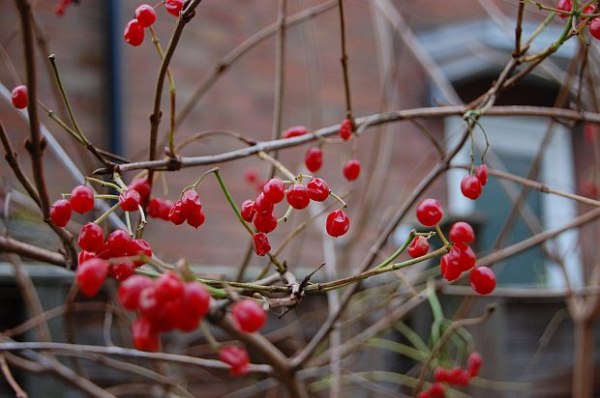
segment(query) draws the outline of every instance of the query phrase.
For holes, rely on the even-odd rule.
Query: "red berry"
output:
[[[169,212],[168,218],[173,224],[178,225],[182,224],[186,219],[186,216],[183,210],[183,208],[181,200],[178,200],[171,208]]]
[[[300,184],[293,184],[288,190],[286,194],[286,198],[291,207],[298,210],[301,210],[307,207],[310,203],[310,198],[307,188]]]
[[[592,19],[591,20],[589,24],[589,30],[591,35],[596,39],[600,40],[600,17],[596,17]]]
[[[155,11],[153,7],[147,4],[142,4],[136,8],[135,13],[136,18],[139,22],[141,26],[146,27],[153,25],[156,20],[156,15]]]
[[[450,254],[447,254],[441,257],[440,264],[440,270],[442,275],[446,280],[450,282],[455,280],[459,278],[462,272],[460,268],[456,262],[455,262]]]
[[[429,390],[429,396],[432,398],[444,398],[446,395],[444,390],[441,384],[439,383],[435,383],[430,386]]]
[[[471,226],[467,223],[461,221],[453,224],[450,230],[449,237],[452,242],[456,244],[468,245],[474,241],[474,232]]]
[[[106,246],[109,251],[111,256],[116,257],[125,256],[130,250],[134,241],[126,230],[119,229],[112,232],[107,236],[106,241]]]
[[[65,227],[70,220],[72,211],[71,205],[69,201],[65,199],[59,199],[52,204],[50,211],[50,217],[52,221],[56,226],[61,227]]]
[[[93,209],[94,205],[94,195],[93,190],[89,187],[80,185],[74,188],[71,193],[70,202],[72,210],[78,213],[82,214],[87,212]]]
[[[254,249],[255,253],[259,256],[263,256],[270,252],[271,248],[267,235],[261,232],[253,234],[253,239]]]
[[[256,227],[257,231],[265,233],[269,233],[276,229],[277,225],[277,219],[271,214],[267,214],[257,213],[254,219],[254,226]]]
[[[479,373],[483,361],[482,357],[478,352],[474,351],[475,352],[470,353],[467,363],[467,370],[471,378],[476,377]]]
[[[284,199],[285,193],[285,186],[282,180],[278,178],[272,178],[265,183],[262,188],[262,191],[266,199],[270,202],[274,204],[280,203]]]
[[[194,316],[201,317],[205,316],[210,311],[210,295],[204,285],[199,282],[194,281],[185,284],[184,288],[183,303],[183,308]]]
[[[308,129],[304,126],[295,126],[289,128],[285,131],[282,133],[283,138],[291,138],[304,135],[308,133]]]
[[[181,204],[183,213],[187,216],[190,213],[196,212],[203,207],[202,206],[199,196],[196,190],[192,189],[184,192],[181,199]]]
[[[472,270],[470,276],[470,283],[472,288],[478,293],[482,295],[486,295],[490,293],[495,289],[496,285],[496,278],[493,272],[490,268],[484,266],[480,266]]]
[[[344,140],[348,140],[350,138],[353,131],[353,124],[351,120],[349,119],[344,119],[342,123],[340,125],[339,133],[340,137]]]
[[[241,206],[240,213],[242,218],[247,222],[252,222],[253,218],[256,213],[255,204],[255,202],[249,199],[243,202]]]
[[[95,253],[84,251],[86,250],[82,250],[78,255],[78,265],[80,265],[82,264],[89,259],[97,257]]]
[[[468,246],[464,245],[455,244],[450,253],[457,253],[456,261],[458,262],[459,268],[462,272],[468,271],[474,267],[476,262],[476,256],[472,249]]]
[[[202,208],[198,208],[193,211],[187,214],[187,217],[186,217],[188,225],[189,225],[195,228],[199,228],[205,221],[206,218]]]
[[[572,0],[559,0],[559,1],[556,7],[559,10],[565,12],[558,12],[559,17],[563,18],[564,19],[568,17],[570,12],[571,12],[572,6]]]
[[[222,348],[219,352],[219,359],[224,362],[230,366],[230,374],[233,376],[241,376],[245,375],[248,371],[249,358],[246,350],[235,346],[228,346]]]
[[[345,165],[343,169],[343,173],[345,178],[350,181],[354,181],[355,180],[359,177],[361,169],[361,165],[359,161],[355,159],[348,161]]]
[[[333,237],[338,237],[346,234],[349,229],[350,223],[349,219],[343,210],[336,210],[331,212],[328,216],[326,220],[326,230],[329,235]]]
[[[430,227],[437,225],[442,219],[443,215],[442,207],[438,201],[434,199],[429,198],[424,200],[417,206],[416,213],[418,221],[425,226]]]
[[[142,291],[153,284],[153,280],[151,278],[141,275],[134,275],[122,282],[119,287],[118,292],[118,297],[121,304],[125,309],[133,311],[137,309],[139,304],[139,298]]]
[[[446,369],[442,368],[436,368],[433,375],[435,382],[442,383],[447,382],[448,380],[448,372]]]
[[[133,46],[139,46],[143,42],[145,33],[144,28],[137,19],[133,19],[128,22],[125,28],[123,36],[127,43]]]
[[[273,212],[274,208],[274,203],[270,201],[264,193],[265,192],[261,192],[257,197],[254,203],[254,207],[255,207],[257,213],[263,215],[270,214]]]
[[[93,252],[98,252],[103,248],[104,244],[104,234],[102,229],[97,223],[91,222],[86,224],[81,228],[80,233],[78,239],[78,243],[81,248],[86,251]]]
[[[116,280],[121,282],[126,280],[134,275],[136,267],[134,263],[130,261],[126,261],[119,263],[115,264],[111,264],[109,268],[109,275]]]
[[[416,236],[408,247],[407,251],[410,257],[415,258],[423,256],[429,252],[430,246],[428,241],[425,237],[421,236]]]
[[[163,301],[168,301],[176,299],[182,297],[184,290],[184,284],[180,277],[176,273],[172,272],[168,272],[163,274],[155,281],[156,295],[158,300]]]
[[[18,109],[23,109],[27,107],[28,103],[28,92],[27,87],[23,85],[20,85],[13,88],[11,95],[11,101],[14,107]]]
[[[463,387],[468,385],[470,380],[469,373],[465,370],[459,367],[456,367],[449,371],[448,379],[448,383],[456,386]]]
[[[140,194],[135,190],[124,190],[119,196],[119,204],[122,210],[129,212],[138,210],[141,200]]]
[[[475,170],[475,175],[479,181],[482,187],[485,186],[488,180],[488,175],[489,173],[487,165],[484,164],[480,164]]]
[[[158,351],[160,346],[160,338],[158,332],[150,320],[145,317],[140,317],[134,321],[132,325],[132,332],[133,342],[136,349],[149,352]]]
[[[258,175],[256,171],[252,169],[246,169],[244,173],[244,177],[247,182],[253,184],[257,182],[258,180]]]
[[[81,292],[85,295],[91,297],[96,295],[102,286],[108,274],[109,263],[105,260],[98,258],[92,258],[79,265],[76,272],[76,281]]]
[[[316,172],[321,169],[323,162],[323,153],[321,149],[317,147],[312,147],[307,150],[305,157],[305,165],[307,169],[311,172]]]
[[[128,187],[129,190],[134,190],[138,192],[140,196],[141,202],[144,202],[148,197],[150,193],[151,188],[149,183],[147,179],[143,178],[144,179],[137,179],[131,182]]]
[[[236,323],[241,330],[248,333],[252,333],[261,329],[267,321],[267,315],[261,306],[254,301],[249,299],[244,299],[235,303],[232,307],[232,315]]]
[[[308,182],[306,186],[310,199],[317,202],[322,202],[326,200],[330,194],[330,190],[327,184],[323,179],[315,177]]]
[[[168,12],[176,17],[178,17],[180,14],[182,10],[183,6],[183,0],[165,0],[165,8]]]
[[[476,176],[472,175],[467,175],[462,179],[461,184],[461,191],[464,196],[472,200],[476,199],[480,196],[482,192],[482,188],[481,184],[479,180]]]

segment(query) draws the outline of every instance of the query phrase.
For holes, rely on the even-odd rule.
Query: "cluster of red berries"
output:
[[[121,281],[134,274],[135,270],[146,262],[139,260],[131,260],[127,257],[143,256],[152,257],[152,250],[148,242],[142,239],[134,239],[124,230],[119,229],[112,232],[105,239],[102,228],[98,224],[91,222],[86,224],[81,228],[78,239],[78,243],[82,250],[79,254],[79,266],[77,270],[77,280],[82,292],[88,296],[92,296],[96,294],[109,274],[115,279]],[[101,265],[97,260],[103,260]]]
[[[456,367],[451,369],[437,368],[434,372],[434,382],[429,389],[421,392],[418,396],[418,398],[444,398],[446,395],[443,386],[445,384],[456,387],[467,387],[471,380],[478,375],[482,365],[482,356],[477,352],[473,352],[469,355],[466,368]]]
[[[28,103],[28,91],[26,85],[20,85],[15,87],[14,87],[11,93],[11,101],[14,107],[18,109],[23,109],[27,107]]]
[[[461,191],[464,196],[472,200],[479,198],[482,193],[483,188],[486,184],[488,179],[488,170],[487,165],[483,164],[475,168],[474,174],[465,176],[461,182]]]
[[[185,282],[175,272],[168,272],[155,279],[140,275],[134,275],[122,282],[118,290],[118,299],[125,309],[138,312],[138,316],[132,326],[132,331],[134,346],[138,349],[146,351],[157,351],[160,346],[160,333],[178,330],[185,332],[190,332],[198,328],[201,320],[210,310],[210,295],[205,287],[197,281]]]
[[[175,202],[169,211],[168,217],[169,221],[176,225],[180,225],[186,221],[191,227],[198,228],[205,222],[205,216],[199,196],[195,189],[191,189],[184,192],[179,200]],[[169,202],[163,202],[159,205],[165,208]]]
[[[559,0],[556,7],[558,11],[558,16],[565,20],[570,14],[572,10],[573,6],[572,0]],[[594,17],[589,21],[588,27],[591,35],[595,38],[600,40],[600,17]],[[590,15],[596,13],[596,4],[589,4],[579,11],[583,14]],[[588,23],[586,20],[585,23]],[[582,18],[585,20],[586,18]]]
[[[227,346],[220,349],[219,354],[219,359],[230,366],[230,374],[233,376],[242,376],[246,374],[248,370],[249,360],[248,352],[243,348],[235,346]]]
[[[491,293],[495,289],[496,281],[494,273],[490,268],[482,266],[475,267],[476,256],[469,245],[474,241],[475,237],[474,231],[468,223],[460,221],[453,224],[450,230],[449,237],[452,246],[449,252],[442,257],[440,263],[441,274],[447,281],[453,281],[459,278],[465,272],[471,270],[470,279],[471,287],[478,293],[484,295]],[[430,227],[438,225],[443,217],[443,211],[439,201],[429,198],[419,203],[417,207],[417,218],[422,225]],[[429,252],[429,244],[425,236],[417,235],[406,250],[412,258],[421,257]]]
[[[133,46],[138,46],[144,41],[145,33],[144,29],[153,25],[157,18],[155,10],[153,6],[147,4],[143,4],[135,9],[135,18],[134,18],[128,22],[124,30],[124,38],[127,43]],[[167,12],[177,17],[180,15],[184,4],[183,0],[165,0],[163,4]]]
[[[278,220],[273,214],[276,204],[281,203],[285,199],[290,206],[297,210],[305,209],[311,201],[322,202],[329,198],[330,190],[326,182],[322,178],[314,177],[305,185],[295,181],[286,189],[284,181],[278,178],[273,178],[267,181],[254,201],[249,199],[243,202],[240,209],[240,216],[248,223],[252,222],[257,231],[253,236],[254,246],[257,255],[262,256],[270,251],[270,247],[267,234],[275,230],[278,224]],[[349,219],[342,210],[337,210],[330,213],[326,222],[326,229],[329,235],[336,237],[345,234],[349,227]]]

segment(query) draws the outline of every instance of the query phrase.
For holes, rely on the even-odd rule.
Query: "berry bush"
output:
[[[594,324],[600,305],[584,294],[600,285],[596,241],[589,245],[592,261],[583,256],[591,229],[597,228],[600,143],[597,131],[600,115],[595,87],[600,23],[596,1],[510,1],[511,16],[491,1],[480,1],[482,9],[514,34],[511,52],[490,85],[465,104],[404,19],[403,3],[381,0],[370,3],[379,25],[379,44],[403,43],[421,72],[444,94],[435,105],[395,108],[396,71],[388,56],[381,96],[385,104],[375,113],[355,105],[362,93],[355,78],[360,69],[348,41],[358,37],[345,9],[353,0],[326,1],[293,11],[287,0],[272,3],[277,21],[252,35],[221,60],[191,97],[181,94],[197,81],[179,78],[178,55],[193,56],[192,50],[211,38],[185,35],[193,24],[203,24],[201,10],[212,5],[200,0],[168,0],[136,5],[122,28],[123,49],[134,60],[139,53],[154,56],[155,65],[136,65],[136,71],[146,79],[143,89],[151,102],[141,155],[110,153],[77,122],[82,105],[69,99],[68,76],[57,68],[61,54],[44,54],[53,38],[43,35],[36,1],[15,0],[19,24],[13,34],[24,60],[21,71],[3,48],[2,59],[13,81],[4,94],[10,113],[27,117],[19,139],[0,122],[0,136],[6,159],[1,175],[9,187],[2,193],[6,219],[23,213],[10,197],[28,198],[28,214],[58,241],[52,249],[12,235],[7,222],[0,249],[15,268],[32,319],[4,333],[0,346],[2,372],[17,396],[27,396],[10,369],[50,373],[90,396],[117,396],[115,386],[100,385],[74,363],[56,361],[56,356],[75,356],[131,374],[159,388],[161,396],[198,396],[191,386],[199,381],[179,369],[176,382],[168,380],[171,365],[199,368],[218,377],[242,396],[265,396],[267,389],[277,396],[306,397],[313,393],[338,397],[351,394],[351,385],[363,379],[365,390],[387,388],[385,381],[398,386],[393,392],[423,398],[464,396],[480,389],[510,388],[487,380],[486,364],[495,361],[471,334],[494,315],[496,298],[517,294],[543,297],[557,293],[541,288],[502,286],[499,270],[502,262],[537,246],[562,267],[568,285],[564,297],[576,326]],[[251,132],[184,124],[196,104],[240,57],[271,35],[275,49],[272,130],[269,138]],[[525,177],[502,168],[485,131],[486,120],[498,117],[532,117],[584,131],[579,191],[556,188],[538,172],[545,148],[541,146]],[[332,123],[298,122],[287,124],[287,74],[300,49],[287,35],[293,25],[310,26],[328,12],[340,62],[336,87],[340,99]],[[47,325],[53,309],[42,314],[36,292],[26,274],[18,270],[20,256],[64,268],[73,273],[72,289],[65,299],[65,319],[78,303],[105,301],[118,316],[119,344],[94,345],[80,344],[71,332],[65,343],[54,342],[40,334],[35,342],[15,339],[34,325]],[[511,212],[492,247],[484,250],[480,230],[487,225],[473,214],[452,210],[451,202],[476,203],[504,183],[512,194]],[[561,89],[552,106],[520,106],[504,95],[543,68],[559,68]],[[579,210],[565,225],[550,229],[529,213],[524,199],[531,190],[573,201]],[[581,284],[570,284],[565,256],[550,247],[559,235],[576,229],[582,237],[577,256],[592,264]],[[574,397],[592,397],[589,329],[576,338],[572,388]],[[198,237],[190,251],[206,248],[203,237],[215,237],[213,250],[242,258],[237,264],[224,261],[216,272],[173,250],[185,236]],[[408,371],[370,369],[350,364],[357,353],[377,355],[376,348],[401,355],[412,364]],[[46,166],[67,169],[76,147],[84,159],[76,181],[54,183]],[[454,146],[435,128],[447,116],[461,119]],[[579,48],[564,71],[552,63],[552,55],[571,42]],[[434,314],[426,332],[403,321],[426,306]],[[77,18],[77,1],[59,0],[54,5],[55,19]],[[515,216],[522,216],[531,232],[527,238],[506,243]],[[393,142],[390,127],[400,123],[413,125],[419,136]],[[538,36],[550,27],[560,27],[562,33],[547,47],[538,46]],[[46,154],[61,148],[54,136],[70,151],[51,164]],[[395,150],[400,146],[409,158],[398,171]],[[444,184],[455,184],[461,198],[444,195]],[[394,327],[408,343],[392,341],[388,333]],[[260,80],[248,75],[242,84],[259,87]],[[469,163],[456,163],[460,151],[469,152]],[[400,188],[397,174],[415,177]],[[462,174],[460,182],[445,177],[456,170]],[[200,144],[219,141],[208,154]],[[55,113],[48,105],[52,100],[64,111]],[[488,304],[471,311],[473,301]],[[234,108],[226,99],[217,107]],[[523,29],[530,24],[538,26],[532,33]],[[231,102],[244,94],[240,86]],[[33,357],[45,366],[30,366]],[[456,311],[456,296],[464,300]],[[314,309],[310,301],[325,303]]]

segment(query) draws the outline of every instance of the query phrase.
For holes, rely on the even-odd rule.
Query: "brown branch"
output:
[[[314,141],[337,134],[339,129],[338,124],[316,130],[312,133],[294,138],[257,142],[255,146],[213,155],[190,157],[181,157],[178,166],[185,168],[223,163],[255,155],[262,151],[269,152],[276,150],[296,147]],[[514,105],[510,106],[490,106],[485,111],[485,116],[491,117],[510,116],[529,116],[569,120],[576,122],[587,122],[600,123],[600,113],[573,110],[561,108]],[[458,106],[430,107],[409,109],[375,114],[355,119],[356,124],[358,129],[363,124],[368,124],[371,128],[383,124],[414,119],[431,119],[449,116],[463,116],[470,108],[463,105]],[[124,172],[143,169],[162,170],[170,170],[171,161],[167,159],[135,162],[116,166],[118,172]],[[105,168],[95,170],[95,174],[105,174],[114,172]]]
[[[65,267],[67,263],[63,255],[29,244],[4,236],[0,236],[0,249],[5,252],[14,253],[29,258],[47,263]]]
[[[13,376],[7,363],[6,359],[4,355],[0,355],[0,366],[3,375],[5,379],[11,387],[15,393],[15,398],[27,398],[28,394],[23,390]]]
[[[349,77],[348,64],[348,58],[346,42],[346,32],[344,10],[343,4],[343,0],[338,0],[338,5],[340,25],[340,40],[341,56],[340,60],[342,67],[344,85],[344,89],[346,105],[346,118],[352,120],[353,116],[351,100],[351,94]]]

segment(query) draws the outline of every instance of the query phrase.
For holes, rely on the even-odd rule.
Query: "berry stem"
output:
[[[86,181],[91,182],[92,182],[105,186],[115,189],[117,191],[121,192],[122,190],[119,186],[111,182],[106,181],[98,179],[91,177],[85,177]]]
[[[282,217],[277,220],[278,224],[280,222],[287,222],[290,215],[293,209],[291,206],[287,206],[289,207],[286,210],[286,211]]]
[[[268,161],[288,179],[292,181],[297,181],[298,179],[291,171],[284,166],[281,162],[269,155],[263,151],[261,151],[256,154],[262,160]]]
[[[416,230],[414,229],[412,230],[411,230],[407,238],[399,248],[389,257],[381,263],[374,268],[375,269],[379,269],[383,268],[387,266],[394,261],[397,257],[403,253],[413,240],[416,235]]]
[[[332,191],[330,191],[330,196],[334,198],[336,200],[342,205],[342,209],[347,207],[347,203],[338,195]]]
[[[201,322],[200,327],[200,329],[210,346],[215,352],[218,352],[220,348],[220,345],[215,338],[208,327],[206,322]]]
[[[142,238],[144,229],[147,223],[147,222],[143,208],[141,205],[138,205],[138,208],[140,216],[140,221],[137,226],[135,234],[136,238]]]
[[[115,204],[105,212],[101,215],[95,220],[93,222],[97,224],[99,224],[103,222],[107,217],[117,209],[119,208],[119,204],[118,202]]]
[[[442,241],[446,249],[447,247],[448,251],[451,247],[452,246],[447,239],[439,226],[439,224],[438,223],[435,227],[436,231],[438,235]]]
[[[170,124],[168,136],[168,143],[170,156],[175,156],[176,152],[176,148],[174,143],[174,139],[176,124],[176,88],[173,76],[169,67],[167,67],[166,72],[169,87],[170,101]],[[154,45],[161,60],[164,61],[164,52],[157,36],[152,26],[148,27],[152,38],[152,42]]]

